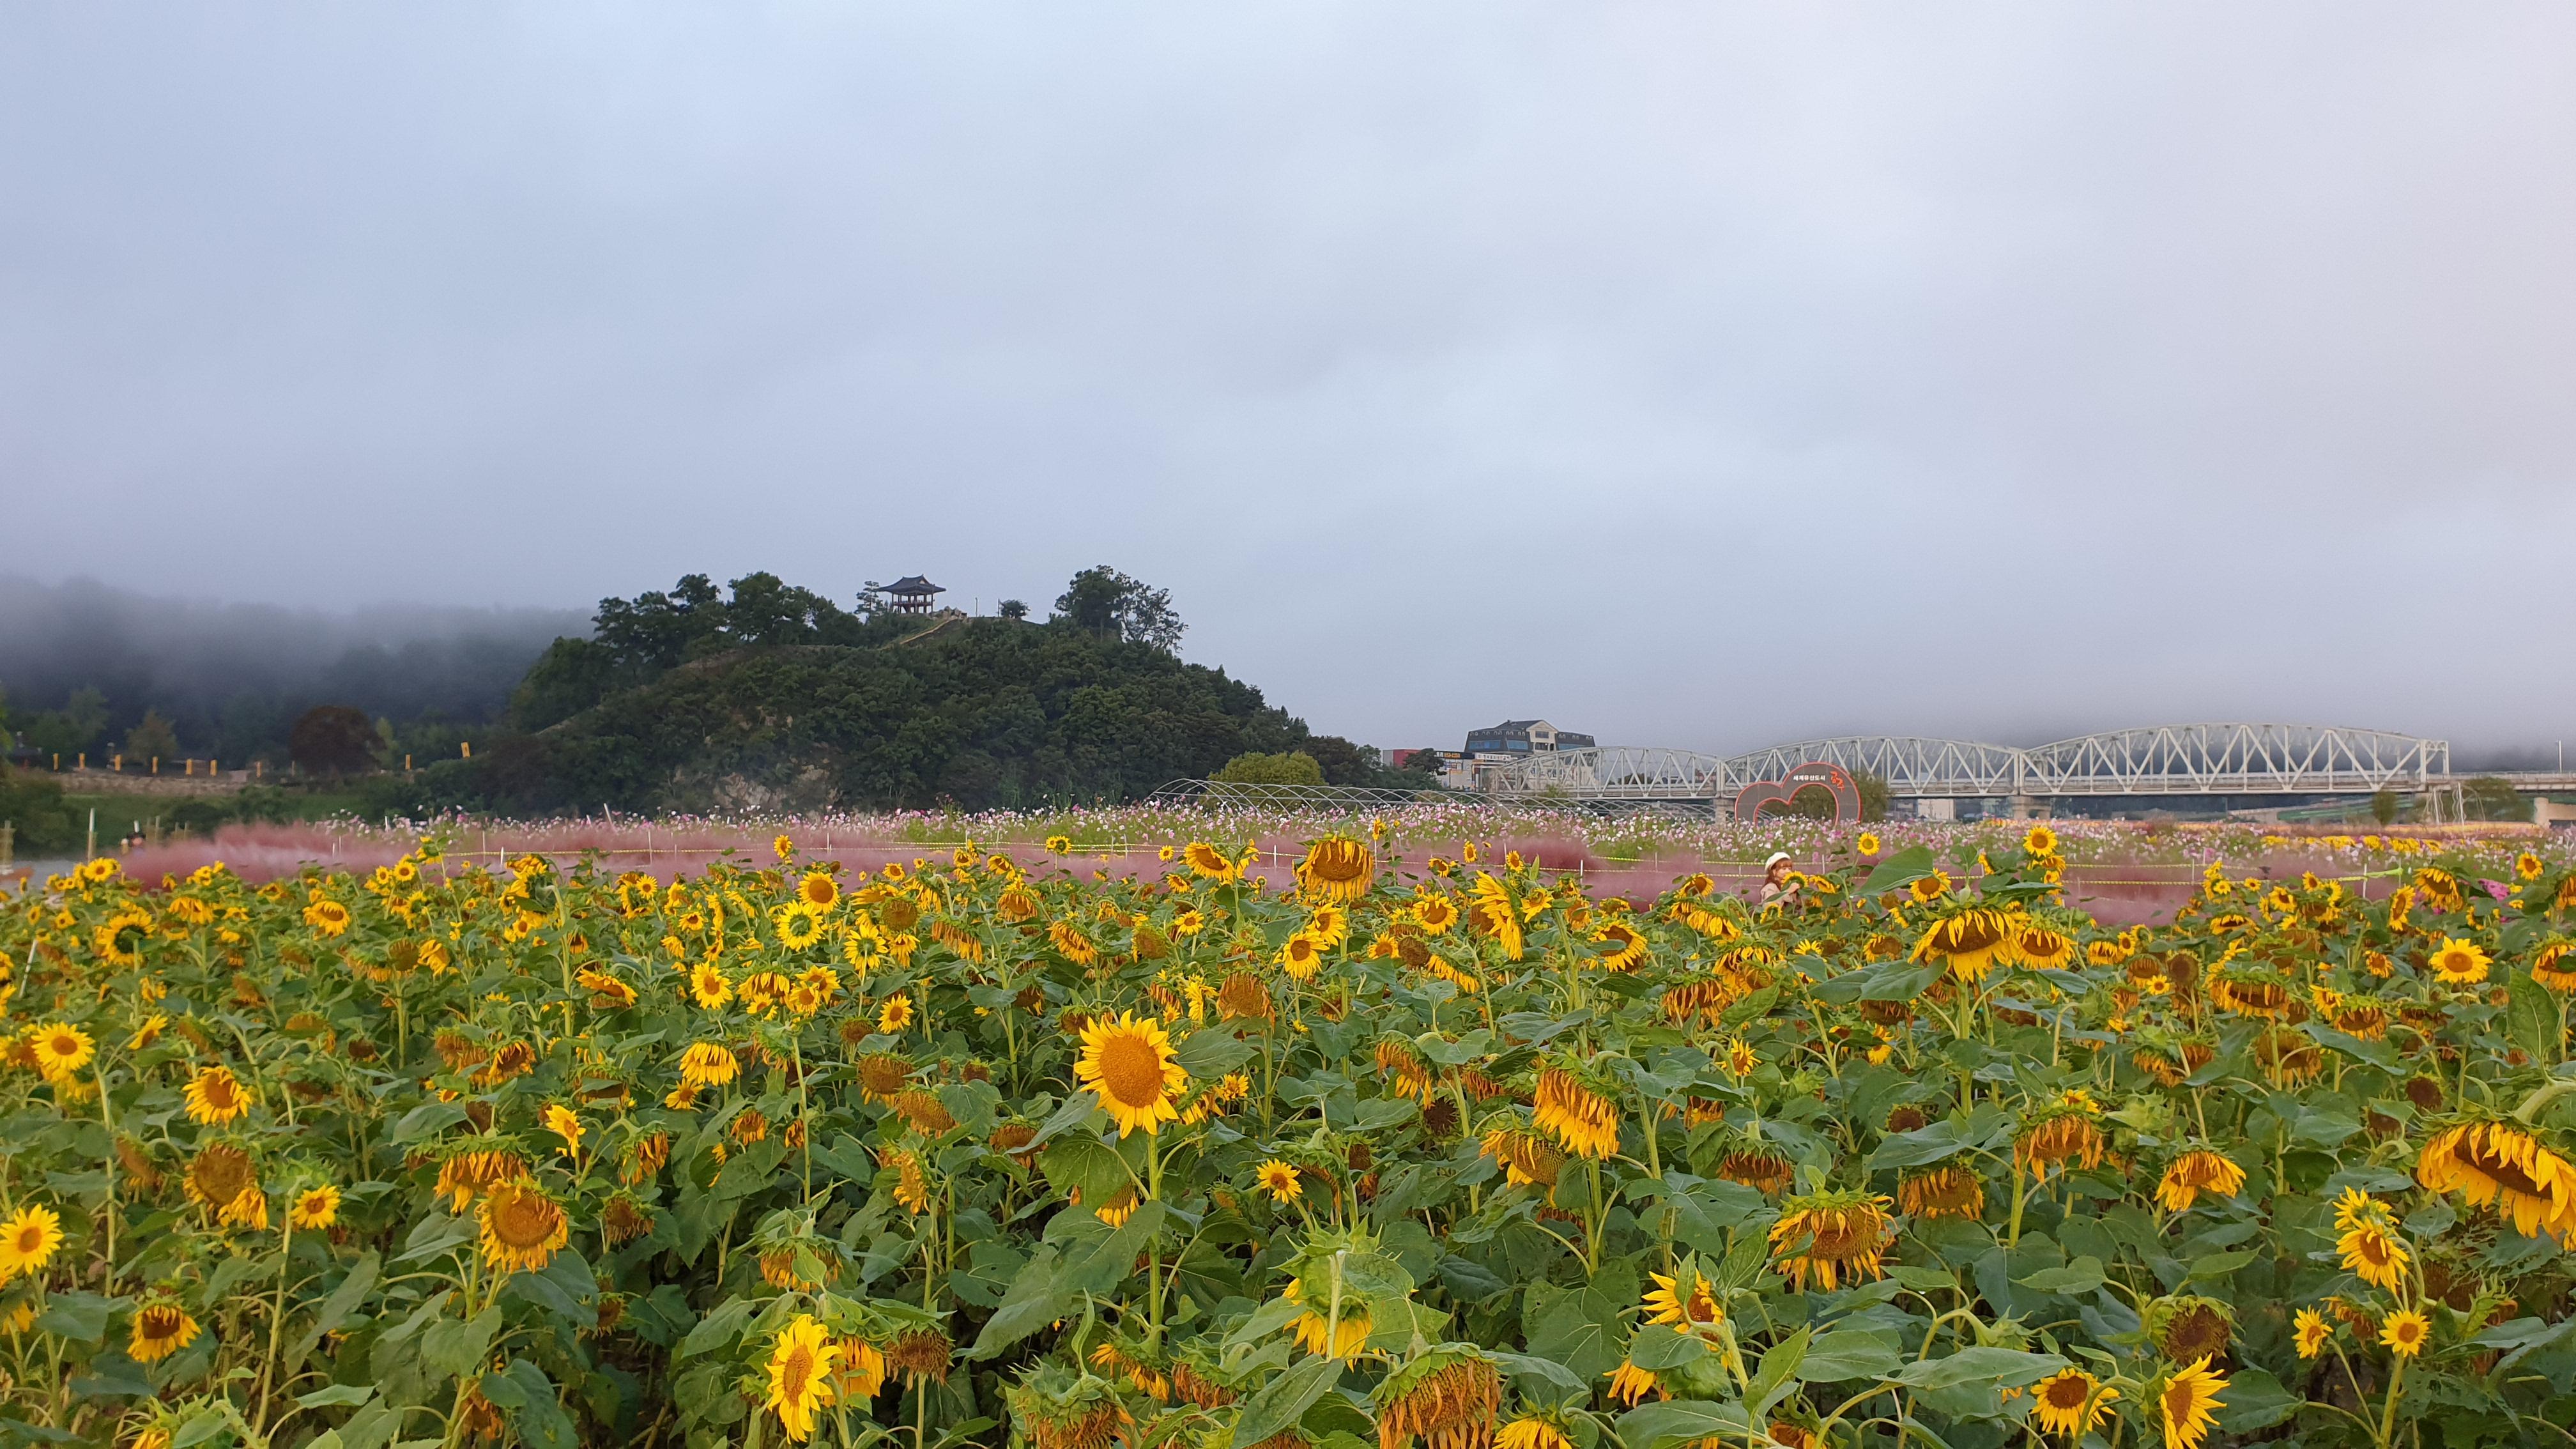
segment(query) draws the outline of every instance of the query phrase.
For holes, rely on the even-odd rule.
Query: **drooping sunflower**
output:
[[[2024,921],[2017,925],[2010,942],[2010,955],[2018,964],[2037,970],[2056,970],[2071,964],[2076,953],[2074,940],[2066,934],[2036,922]]]
[[[1956,980],[1972,984],[1982,980],[2011,948],[2010,943],[2020,923],[2002,911],[1979,907],[1969,909],[1930,924],[1909,954],[1912,961],[1942,961]]]
[[[1985,1182],[1973,1169],[1949,1164],[1904,1178],[1899,1184],[1899,1203],[1905,1215],[1926,1220],[1948,1216],[1974,1221],[1983,1216],[1986,1198]]]
[[[2559,995],[2576,994],[2576,942],[2560,939],[2545,943],[2533,954],[2530,974],[2538,984]]]
[[[1417,1438],[1429,1449],[1489,1449],[1502,1399],[1502,1377],[1494,1361],[1474,1344],[1449,1343],[1423,1351],[1381,1381],[1371,1396],[1378,1411],[1380,1449],[1407,1449]]]
[[[1506,1126],[1489,1129],[1480,1140],[1480,1149],[1483,1155],[1494,1159],[1505,1167],[1507,1186],[1535,1185],[1553,1190],[1565,1160],[1563,1154],[1539,1135],[1524,1128]]]
[[[1121,1139],[1140,1127],[1153,1136],[1161,1123],[1178,1119],[1173,1099],[1187,1082],[1187,1073],[1177,1064],[1171,1041],[1158,1022],[1124,1012],[1114,1021],[1104,1016],[1085,1023],[1080,1033],[1081,1052],[1076,1064],[1077,1082],[1093,1090],[1117,1123]]]
[[[1355,1358],[1372,1331],[1372,1318],[1363,1301],[1347,1295],[1339,1306],[1339,1317],[1332,1316],[1333,1305],[1328,1295],[1319,1302],[1305,1295],[1302,1278],[1291,1278],[1282,1295],[1288,1302],[1300,1305],[1304,1311],[1288,1325],[1302,1348],[1309,1353],[1343,1359]]]
[[[1364,841],[1333,834],[1311,842],[1301,862],[1292,870],[1302,893],[1311,900],[1345,905],[1365,896],[1375,877],[1377,865],[1374,850]]]
[[[64,1240],[59,1215],[49,1208],[32,1204],[22,1208],[0,1225],[0,1284],[12,1281],[20,1276],[39,1272],[49,1263]]]
[[[127,1354],[138,1362],[151,1363],[164,1359],[186,1347],[197,1338],[201,1330],[197,1321],[176,1303],[164,1300],[148,1302],[137,1310],[131,1324]]]
[[[1515,1419],[1498,1430],[1495,1439],[1495,1449],[1573,1449],[1572,1441],[1563,1427],[1544,1416],[1532,1415]]]
[[[1639,1368],[1624,1361],[1604,1375],[1611,1380],[1606,1392],[1627,1407],[1634,1408],[1649,1392],[1661,1399],[1669,1399],[1670,1395],[1655,1372]]]
[[[2016,1163],[2042,1181],[2055,1169],[2062,1169],[2072,1161],[2088,1170],[2098,1165],[2108,1142],[2098,1123],[2099,1109],[2088,1093],[2076,1088],[2062,1094],[2054,1101],[2025,1115],[2014,1145]]]
[[[2043,1428],[2076,1440],[2096,1426],[2108,1409],[2109,1404],[2120,1397],[2117,1390],[2103,1386],[2097,1378],[2080,1368],[2068,1367],[2042,1380],[2030,1389],[2034,1413]]]
[[[2441,983],[2453,985],[2466,985],[2486,981],[2492,962],[2486,952],[2474,943],[2464,940],[2446,937],[2431,954],[2427,963]]]
[[[2200,1148],[2182,1154],[2168,1167],[2158,1187],[2158,1198],[2167,1211],[2180,1212],[2189,1209],[2203,1192],[2222,1197],[2232,1197],[2242,1188],[2246,1177],[2244,1170],[2230,1159],[2212,1149]]]
[[[2432,1327],[2429,1318],[2419,1311],[2408,1307],[2392,1314],[2384,1324],[2378,1341],[2399,1357],[2410,1359],[2419,1356],[2429,1338]]]
[[[769,1389],[763,1407],[776,1413],[789,1439],[801,1443],[813,1436],[817,1410],[835,1402],[835,1370],[842,1352],[820,1322],[810,1315],[798,1314],[777,1336],[767,1363]]]
[[[2429,1140],[2418,1159],[2416,1179],[2434,1192],[2457,1193],[2472,1207],[2494,1203],[2526,1237],[2549,1231],[2565,1244],[2576,1244],[2576,1167],[2525,1128],[2506,1121],[2476,1121],[2453,1126]]]
[[[30,1032],[29,1040],[38,1070],[48,1081],[59,1082],[68,1080],[96,1057],[92,1037],[75,1025],[57,1023],[37,1027]]]
[[[733,1052],[721,1044],[710,1042],[697,1042],[689,1046],[683,1054],[680,1065],[683,1084],[694,1089],[723,1085],[734,1081],[739,1074],[740,1064]]]
[[[1791,1279],[1796,1291],[1803,1293],[1811,1276],[1829,1293],[1847,1276],[1854,1283],[1882,1276],[1882,1256],[1894,1233],[1886,1210],[1892,1200],[1860,1190],[1842,1190],[1789,1198],[1769,1235],[1776,1269]]]
[[[199,1068],[191,1077],[184,1092],[188,1116],[199,1125],[221,1125],[242,1116],[249,1110],[250,1099],[229,1067],[218,1064]]]
[[[2198,1449],[2216,1423],[2213,1410],[2222,1404],[2221,1394],[2227,1385],[2227,1378],[2212,1371],[2205,1357],[2174,1373],[2158,1393],[2159,1418],[2165,1449]]]
[[[1636,966],[1645,956],[1648,946],[1646,935],[1624,921],[1610,921],[1594,933],[1593,939],[1605,948],[1595,962],[1603,969],[1615,972],[1625,972]]]
[[[192,1159],[183,1178],[183,1186],[189,1199],[203,1206],[220,1210],[255,1184],[255,1167],[248,1153],[240,1147],[219,1143],[204,1148]]]
[[[341,1199],[340,1191],[336,1186],[325,1184],[307,1189],[297,1194],[288,1205],[287,1220],[292,1227],[301,1230],[319,1230],[331,1228],[336,1222]]]
[[[532,1181],[517,1179],[496,1184],[477,1205],[482,1257],[487,1264],[499,1272],[542,1271],[552,1257],[568,1240],[569,1220],[561,1207]]]
[[[545,1129],[557,1136],[563,1144],[561,1149],[566,1155],[578,1158],[584,1131],[579,1115],[563,1103],[548,1103],[541,1113],[541,1122]]]
[[[1298,1200],[1303,1194],[1302,1184],[1295,1168],[1281,1160],[1274,1158],[1262,1162],[1256,1170],[1258,1186],[1270,1195],[1275,1203],[1284,1206]]]
[[[1551,1066],[1541,1070],[1533,1096],[1535,1125],[1555,1138],[1568,1152],[1584,1158],[1606,1159],[1617,1151],[1621,1121],[1617,1106],[1564,1066]]]
[[[1642,1304],[1648,1322],[1688,1331],[1714,1330],[1726,1317],[1713,1288],[1700,1273],[1695,1260],[1685,1260],[1675,1275],[1649,1274],[1653,1286],[1643,1295]]]
[[[1500,945],[1507,960],[1520,961],[1525,953],[1525,939],[1521,915],[1507,888],[1491,874],[1480,872],[1472,886],[1473,898],[1465,914],[1469,929],[1479,937],[1492,940]]]
[[[1192,841],[1184,848],[1182,855],[1191,872],[1197,877],[1222,883],[1236,879],[1236,868],[1234,860],[1216,846],[1204,841]]]
[[[325,936],[336,938],[348,930],[352,918],[349,909],[337,900],[324,899],[313,902],[304,909],[302,916],[306,923]]]

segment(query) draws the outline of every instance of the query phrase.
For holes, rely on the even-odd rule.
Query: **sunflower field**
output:
[[[1694,876],[1624,898],[1466,840],[1415,861],[1362,822],[1309,841],[1290,886],[1266,887],[1237,843],[1176,840],[1159,872],[1115,877],[1051,848],[958,846],[861,870],[799,852],[670,880],[531,855],[492,871],[448,861],[436,839],[364,876],[319,869],[256,885],[218,866],[144,882],[101,859],[7,902],[0,920],[0,1442],[161,1449],[786,1444],[1063,1449],[1719,1449],[1723,1446],[2536,1445],[2576,1438],[2576,1066],[2566,1059],[2576,873],[2531,854],[2505,868],[2430,853],[2372,881],[2236,878],[2218,864],[2172,924],[2111,931],[2065,900],[2058,839],[1891,850],[1861,834],[1760,910]]]

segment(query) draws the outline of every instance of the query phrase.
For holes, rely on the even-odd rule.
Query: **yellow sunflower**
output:
[[[219,1064],[197,1069],[184,1089],[188,1114],[193,1121],[201,1125],[219,1125],[241,1117],[249,1110],[250,1099],[229,1067]]]
[[[769,1389],[763,1407],[776,1413],[790,1440],[802,1443],[814,1433],[817,1410],[835,1402],[835,1371],[843,1350],[812,1315],[799,1314],[777,1335],[767,1366]]]
[[[826,871],[812,870],[803,877],[798,888],[798,894],[805,902],[820,911],[828,911],[838,904],[841,893],[836,879]]]
[[[878,1019],[878,1028],[881,1033],[891,1035],[900,1033],[908,1027],[914,1018],[914,1007],[908,995],[899,993],[888,998],[881,1007]]]
[[[801,896],[780,909],[773,917],[780,945],[785,949],[799,951],[809,948],[821,939],[824,928],[822,909]]]
[[[174,1302],[150,1302],[137,1311],[132,1322],[127,1350],[130,1357],[142,1363],[156,1362],[176,1353],[194,1341],[201,1331],[196,1320]]]
[[[292,1227],[303,1230],[328,1229],[336,1222],[342,1195],[337,1187],[326,1184],[305,1190],[294,1198],[288,1209],[287,1220]]]
[[[1284,1206],[1302,1197],[1302,1185],[1297,1171],[1283,1161],[1274,1158],[1263,1162],[1257,1169],[1258,1186],[1270,1194],[1275,1202]]]
[[[2023,845],[2026,852],[2035,856],[2055,855],[2060,842],[2052,829],[2044,824],[2036,824],[2024,836]]]
[[[59,1216],[51,1209],[38,1205],[27,1205],[0,1225],[0,1284],[12,1281],[20,1276],[39,1272],[49,1263],[64,1240]]]
[[[2229,1381],[2209,1369],[2209,1358],[2203,1357],[2171,1376],[2158,1394],[2159,1414],[2165,1449],[2198,1449],[2216,1423],[2213,1410],[2223,1404],[2220,1395]]]
[[[2410,1308],[2401,1310],[2389,1316],[2377,1341],[2399,1357],[2410,1359],[2420,1354],[2429,1338],[2431,1329],[2430,1319],[2420,1311]]]
[[[67,1080],[95,1058],[94,1043],[87,1033],[75,1026],[59,1023],[34,1028],[29,1035],[37,1068],[47,1080],[58,1082]]]
[[[2332,1340],[2336,1332],[2336,1325],[2310,1307],[2297,1310],[2294,1320],[2296,1347],[2302,1359],[2315,1359]]]
[[[2485,981],[2489,975],[2490,958],[2480,947],[2469,941],[2446,937],[2430,956],[2428,963],[2438,979],[2445,984],[2459,985],[2472,984]]]
[[[1081,1030],[1082,1051],[1076,1064],[1077,1081],[1093,1090],[1116,1121],[1122,1139],[1140,1127],[1151,1135],[1158,1133],[1160,1123],[1179,1118],[1172,1099],[1186,1085],[1187,1073],[1177,1065],[1170,1040],[1158,1023],[1122,1012],[1115,1021],[1104,1016],[1086,1023]]]
[[[2043,1428],[2076,1440],[2096,1426],[2108,1409],[2108,1405],[2120,1397],[2116,1389],[2106,1388],[2091,1373],[2070,1366],[2042,1380],[2030,1389],[2034,1414]]]
[[[125,911],[117,914],[98,927],[93,934],[93,946],[100,955],[119,968],[132,968],[142,964],[141,948],[149,939],[153,924],[152,917],[141,912]]]
[[[702,1011],[714,1011],[729,1000],[734,1000],[734,983],[724,979],[724,974],[714,962],[700,962],[688,970],[688,993]]]
[[[1855,840],[1854,847],[1857,853],[1866,856],[1876,856],[1883,847],[1880,838],[1873,832],[1863,831]]]

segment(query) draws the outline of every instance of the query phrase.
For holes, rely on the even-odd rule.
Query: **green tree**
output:
[[[2498,821],[2528,821],[2531,817],[2530,802],[2518,792],[2511,782],[2500,777],[2487,775],[2472,778],[2463,785],[2464,810],[2471,819]]]
[[[1030,607],[1023,601],[1014,597],[1001,600],[997,608],[999,617],[1010,620],[1026,620]]]
[[[154,759],[174,759],[179,756],[180,744],[173,725],[156,710],[147,709],[142,719],[128,733],[122,751],[128,761],[148,761]]]
[[[73,691],[61,709],[43,712],[32,720],[26,730],[29,746],[39,751],[73,754],[90,750],[104,733],[109,719],[106,697],[93,686]]]
[[[2384,827],[2393,823],[2398,819],[2403,807],[2403,802],[2396,791],[2384,788],[2375,792],[2370,799],[2370,812],[2375,822]]]
[[[369,770],[376,764],[376,751],[380,742],[375,726],[362,711],[344,706],[328,705],[311,708],[296,720],[289,734],[290,753],[296,764],[309,773],[337,776]]]
[[[1171,608],[1169,592],[1151,587],[1105,564],[1078,572],[1056,602],[1053,622],[1096,635],[1147,645],[1174,654],[1186,626]]]
[[[1298,785],[1324,785],[1327,775],[1313,754],[1298,752],[1244,753],[1230,760],[1209,778],[1224,783]]]

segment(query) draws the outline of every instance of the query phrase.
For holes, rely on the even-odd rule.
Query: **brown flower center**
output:
[[[1153,1043],[1140,1035],[1123,1033],[1114,1034],[1102,1043],[1099,1054],[1100,1080],[1111,1096],[1122,1106],[1133,1108],[1148,1106],[1161,1097],[1164,1077],[1160,1055]]]

